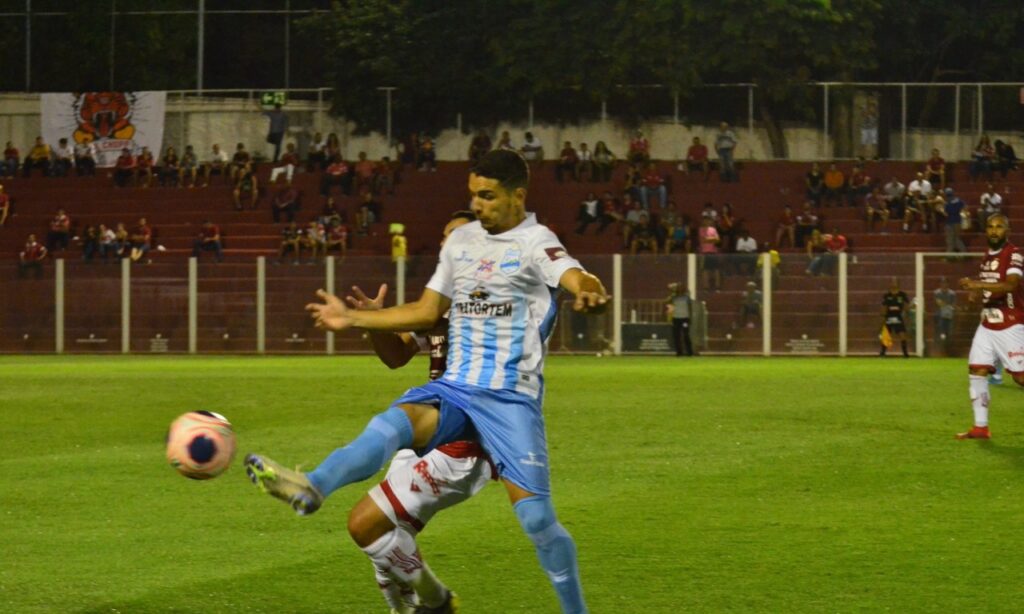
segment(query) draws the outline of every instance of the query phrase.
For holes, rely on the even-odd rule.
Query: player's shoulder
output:
[[[482,227],[479,221],[474,221],[462,225],[452,230],[445,242],[445,248],[453,244],[462,243],[469,241],[485,232]]]

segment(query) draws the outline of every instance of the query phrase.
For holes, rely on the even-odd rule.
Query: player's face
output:
[[[526,190],[522,188],[517,188],[511,191],[502,186],[498,180],[480,176],[471,172],[468,185],[471,198],[470,207],[485,230],[492,234],[499,234],[517,226],[525,217],[525,200]]]
[[[991,249],[1000,249],[1006,243],[1008,232],[1008,224],[1004,217],[997,215],[993,215],[988,220],[986,224],[986,235]]]
[[[470,221],[463,218],[456,218],[448,222],[443,231],[443,235],[440,244],[442,248],[452,231]]]

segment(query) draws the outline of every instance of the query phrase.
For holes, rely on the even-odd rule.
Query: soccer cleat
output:
[[[990,375],[988,379],[989,384],[994,385],[1000,385],[1004,382],[1002,376]]]
[[[957,434],[955,438],[959,440],[972,439],[990,439],[991,436],[990,431],[988,426],[981,427],[977,426],[973,426],[969,431]]]
[[[286,468],[267,457],[255,454],[248,454],[245,459],[244,464],[246,472],[250,480],[264,492],[289,504],[297,514],[304,516],[311,514],[319,509],[323,501],[323,496],[310,482],[306,475],[299,471]]]
[[[449,591],[445,601],[442,605],[433,608],[425,605],[420,605],[414,610],[414,614],[456,614],[459,610],[459,599],[457,595]]]

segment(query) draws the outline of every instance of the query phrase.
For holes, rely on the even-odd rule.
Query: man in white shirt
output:
[[[229,159],[227,153],[220,148],[219,144],[213,144],[211,152],[207,160],[203,165],[204,179],[203,187],[208,187],[211,175],[218,174],[227,179],[228,165]]]
[[[68,138],[60,138],[58,146],[53,150],[55,162],[54,167],[54,172],[56,176],[67,176],[75,165],[75,156],[74,149],[68,142]]]
[[[737,254],[736,258],[737,260],[736,267],[738,272],[744,272],[750,275],[755,274],[758,255],[758,246],[757,242],[750,234],[748,230],[744,228],[740,232],[740,236],[736,241],[735,250]]]
[[[931,183],[923,177],[923,173],[918,172],[915,178],[909,185],[907,191],[907,199],[903,230],[908,231],[915,215],[922,221],[922,231],[928,232],[928,227],[927,222],[928,218],[926,213],[933,190]]]
[[[980,206],[978,213],[979,228],[985,229],[988,218],[993,214],[1002,212],[1003,199],[1000,193],[995,189],[993,183],[988,183],[986,191],[980,196]]]
[[[534,136],[532,132],[527,131],[524,135],[524,142],[520,150],[524,159],[528,161],[543,161],[543,147],[539,138]]]

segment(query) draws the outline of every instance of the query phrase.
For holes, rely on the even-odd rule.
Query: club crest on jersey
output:
[[[495,260],[485,259],[481,258],[475,274],[475,278],[482,280],[489,280],[493,275],[496,262]]]
[[[516,245],[506,250],[499,266],[502,272],[507,275],[516,273],[521,267],[521,258],[522,252],[518,245]]]
[[[469,256],[466,250],[462,250],[460,255],[454,259],[457,262],[472,262],[473,258]]]

